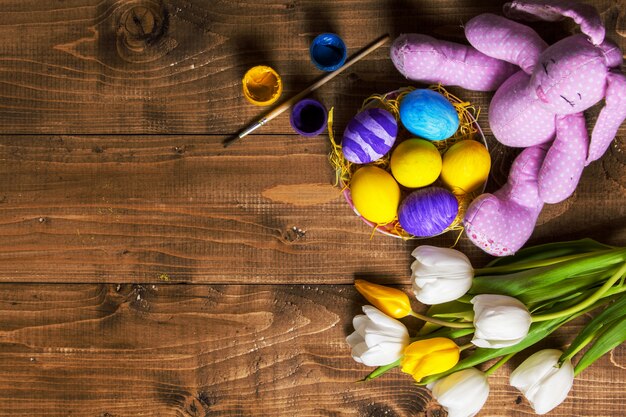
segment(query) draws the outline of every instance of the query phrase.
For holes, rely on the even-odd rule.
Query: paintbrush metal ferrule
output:
[[[236,135],[228,139],[223,142],[224,147],[227,147],[238,140],[246,136],[255,130],[267,123],[267,118],[263,118],[255,123],[249,126]]]

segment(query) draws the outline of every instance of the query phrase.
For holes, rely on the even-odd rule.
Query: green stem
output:
[[[603,298],[626,292],[626,285],[621,285],[619,286],[613,287],[608,290],[602,297]]]
[[[583,349],[586,346],[595,338],[595,334],[591,334],[584,340],[571,352],[566,356],[562,356],[559,360],[559,364],[561,364],[567,360],[570,359]]]
[[[524,263],[520,263],[501,266],[481,268],[475,269],[474,272],[475,276],[484,275],[490,275],[496,273],[503,273],[548,266],[567,261],[588,257],[595,256],[601,253],[610,251],[614,249],[609,249],[611,250],[589,252],[581,254],[570,255],[554,258],[528,262]]]
[[[469,348],[474,347],[475,346],[471,343],[468,343],[468,344],[460,346],[459,345],[459,349],[461,352]]]
[[[567,309],[557,312],[532,317],[532,322],[538,322],[550,320],[570,315],[584,309],[593,304],[604,296],[611,288],[626,272],[626,263],[624,263],[615,274],[608,279],[597,291],[584,301]]]
[[[390,364],[382,366],[379,367],[368,375],[368,376],[361,380],[356,382],[363,382],[371,380],[380,376],[392,369],[400,365],[401,359],[401,358]]]
[[[512,352],[502,357],[493,365],[488,369],[485,371],[485,375],[488,376],[492,375],[493,373],[503,365],[510,359],[518,352]]]
[[[450,322],[443,320],[441,320],[411,311],[410,315],[426,322],[429,322],[438,325],[453,328],[463,329],[466,328],[472,328],[474,323],[468,323]]]

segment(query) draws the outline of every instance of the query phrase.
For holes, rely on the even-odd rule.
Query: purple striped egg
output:
[[[389,151],[393,145],[396,139],[398,131],[398,125],[394,116],[389,112],[385,110],[377,108],[370,108],[362,111],[355,116],[348,124],[344,132],[342,143],[342,148],[345,159],[351,162],[359,164],[365,164],[379,159]]]

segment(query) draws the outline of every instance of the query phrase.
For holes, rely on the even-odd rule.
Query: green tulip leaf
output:
[[[574,241],[550,243],[528,247],[520,250],[514,255],[510,256],[497,258],[488,264],[487,267],[502,266],[510,265],[518,263],[524,263],[560,257],[580,254],[602,250],[612,249],[612,247],[607,245],[602,244],[594,240],[586,238]]]
[[[626,315],[614,321],[602,331],[593,344],[579,360],[574,370],[576,376],[602,356],[622,343],[626,340]]]
[[[626,250],[601,251],[583,258],[566,261],[553,265],[530,269],[504,275],[498,275],[488,276],[484,275],[475,277],[469,294],[502,294],[515,297],[528,304],[534,304],[581,291],[607,278],[615,271],[610,266],[623,263],[626,258]]]
[[[613,322],[626,316],[626,295],[623,295],[590,321],[577,336],[567,349],[564,352],[562,358],[569,357],[579,351],[588,343],[595,338],[608,326],[612,325]]]

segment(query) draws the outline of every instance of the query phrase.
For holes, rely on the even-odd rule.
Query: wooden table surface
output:
[[[283,76],[285,98],[299,91],[320,74],[309,61],[308,46],[315,35],[328,30],[342,35],[351,53],[383,33],[425,32],[451,41],[462,41],[461,23],[482,12],[500,13],[501,1],[265,0],[261,1],[115,0],[2,0],[0,8],[0,416],[442,416],[446,413],[407,375],[394,371],[368,384],[354,383],[369,372],[352,360],[345,339],[363,302],[351,284],[356,276],[409,289],[411,253],[418,243],[371,235],[371,230],[357,219],[333,186],[334,174],[327,161],[328,135],[305,139],[294,134],[285,115],[234,146],[223,150],[220,141],[257,117],[261,109],[248,104],[241,95],[240,79],[247,68],[257,64],[271,64]],[[614,144],[602,159],[588,167],[575,194],[568,201],[545,208],[530,243],[591,237],[610,244],[626,245],[626,128],[622,127]],[[564,404],[552,412],[551,416],[626,416],[626,348],[622,345],[581,374]],[[383,47],[314,94],[335,112],[335,124],[340,132],[366,96],[409,84],[394,69]],[[491,395],[481,416],[529,416],[533,410],[507,383],[513,364],[500,369],[491,379]],[[496,189],[505,182],[513,152],[497,144],[487,126],[487,107],[491,94],[451,89],[482,108],[480,119],[495,160],[489,189]],[[613,40],[626,47],[623,0],[595,0]],[[574,25],[567,23],[533,25],[550,43],[569,33]],[[545,346],[565,346],[585,320],[562,328]],[[489,259],[462,237],[458,246],[479,266]],[[450,234],[419,242],[449,247],[456,237]]]

